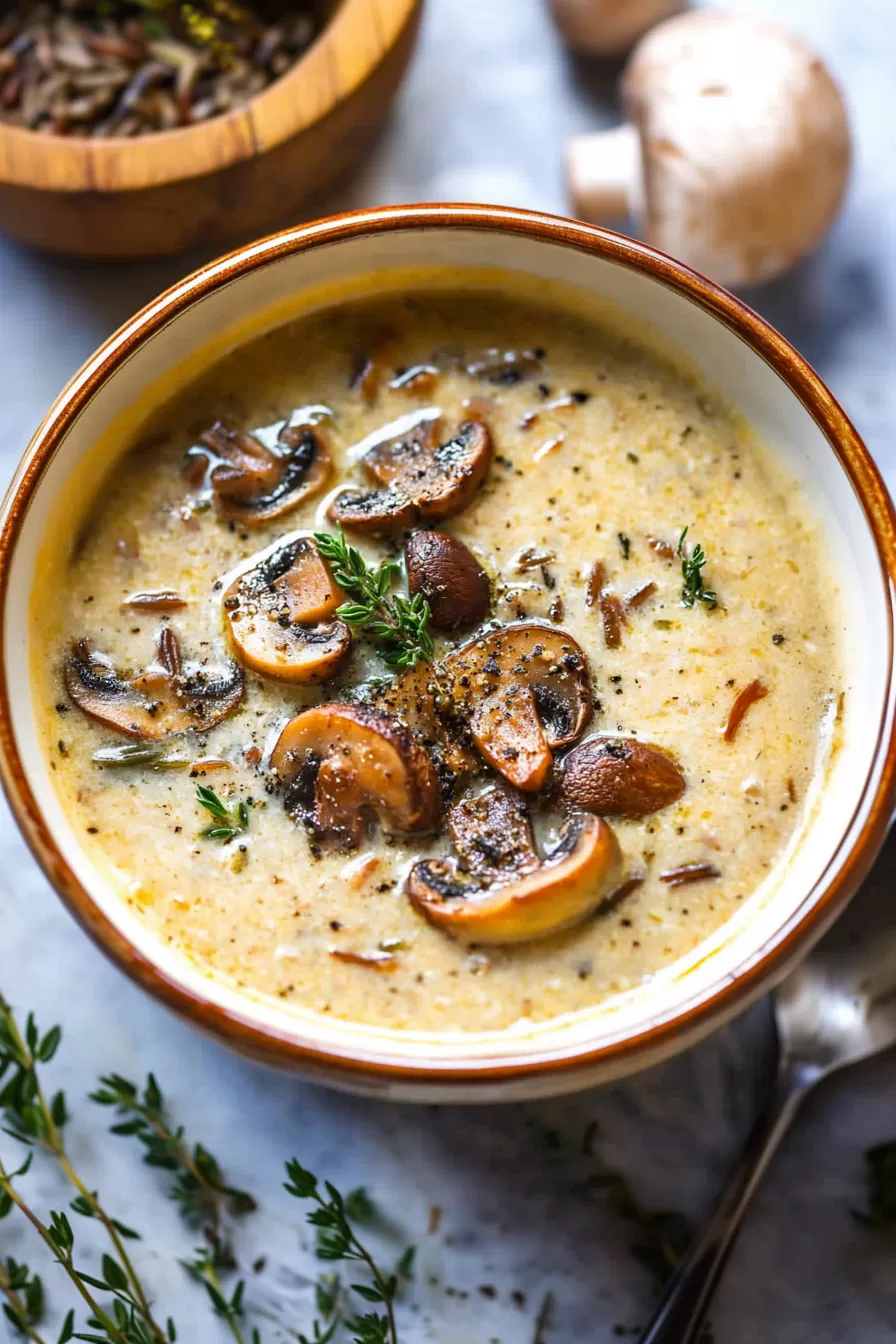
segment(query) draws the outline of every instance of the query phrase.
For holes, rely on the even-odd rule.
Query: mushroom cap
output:
[[[391,532],[409,527],[419,520],[438,520],[459,512],[469,504],[487,472],[491,456],[491,437],[487,426],[480,421],[470,420],[460,424],[452,438],[435,447],[430,432],[417,432],[378,444],[361,460],[364,471],[380,488],[368,492],[351,486],[338,494],[329,507],[328,518],[349,528],[372,533]]]
[[[218,516],[245,526],[260,526],[293,510],[319,492],[329,479],[332,467],[328,446],[320,430],[312,425],[286,425],[279,433],[276,450],[270,449],[251,433],[216,422],[187,453],[187,467],[191,474],[204,463]]]
[[[433,830],[441,809],[438,777],[428,754],[419,746],[407,728],[386,715],[364,706],[335,702],[307,709],[292,719],[282,731],[272,754],[271,765],[287,788],[287,805],[320,834],[332,836],[351,847],[360,843],[367,814],[374,813],[386,834],[409,835]]]
[[[539,938],[576,924],[593,911],[617,882],[622,860],[619,845],[613,830],[600,818],[582,815],[570,816],[561,828],[557,844],[543,861],[538,859],[525,813],[514,822],[507,817],[509,803],[492,804],[487,800],[480,808],[494,837],[505,837],[495,858],[465,872],[453,861],[425,860],[415,865],[408,877],[406,891],[414,906],[432,923],[450,933],[477,943],[492,944],[512,943]],[[458,820],[452,829],[463,827]]]
[[[245,664],[264,675],[294,683],[315,683],[335,675],[351,648],[351,633],[348,625],[334,616],[343,596],[313,541],[305,537],[292,540],[262,558],[254,567],[236,578],[223,595],[223,610],[237,654]]]
[[[684,8],[684,0],[551,0],[554,18],[566,42],[576,49],[595,55],[615,55],[624,52],[655,24]]]
[[[560,628],[521,621],[473,639],[447,655],[440,666],[440,680],[460,707],[471,712],[470,726],[474,742],[486,760],[520,790],[537,791],[544,784],[552,763],[552,749],[575,741],[590,718],[592,706],[589,671],[585,655],[575,640]]]
[[[67,693],[78,707],[95,720],[130,738],[156,741],[174,734],[208,731],[234,710],[242,698],[244,687],[243,672],[235,662],[210,667],[197,662],[182,664],[179,642],[173,630],[166,626],[159,635],[156,661],[143,672],[131,678],[120,678],[108,657],[94,650],[86,639],[77,642],[63,667]]]
[[[760,283],[780,274],[819,243],[838,212],[848,180],[851,148],[847,115],[839,89],[819,56],[784,28],[736,15],[700,10],[672,18],[649,33],[637,46],[623,76],[622,94],[627,116],[640,132],[643,170],[644,211],[643,232],[646,240],[727,285]]]
[[[479,624],[487,617],[491,602],[491,587],[487,575],[468,547],[457,538],[440,531],[418,531],[410,537],[404,547],[409,590],[412,595],[420,594],[429,602],[432,625],[437,629],[450,631]]]
[[[679,768],[669,755],[656,747],[633,738],[595,737],[578,745],[564,758],[560,772],[559,799],[566,808],[583,810],[606,816],[642,818],[677,801],[685,791],[685,780]]]

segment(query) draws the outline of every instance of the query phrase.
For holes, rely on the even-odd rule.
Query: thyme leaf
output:
[[[369,565],[358,550],[347,543],[340,524],[337,533],[314,533],[314,539],[321,556],[331,564],[335,581],[344,589],[350,600],[338,607],[337,615],[350,626],[367,629],[377,643],[384,662],[393,668],[411,668],[432,657],[434,645],[428,628],[431,616],[429,603],[419,593],[409,597],[401,594],[390,595],[393,580],[402,570],[394,560],[383,560],[375,567]]]
[[[241,1277],[228,1297],[222,1284],[219,1271],[233,1268],[232,1262],[221,1258],[217,1247],[200,1247],[192,1260],[182,1262],[187,1272],[194,1281],[204,1286],[214,1313],[223,1320],[237,1344],[246,1344],[241,1325],[245,1315],[244,1301],[245,1281]],[[253,1344],[260,1344],[260,1337],[257,1329],[252,1335]]]
[[[684,606],[691,608],[702,602],[710,611],[718,607],[717,593],[705,586],[703,570],[707,562],[707,557],[701,545],[697,542],[689,555],[685,550],[685,542],[689,529],[686,525],[680,535],[677,547],[677,555],[681,559],[682,587],[681,599]]]
[[[250,816],[248,803],[242,799],[232,808],[228,808],[212,787],[197,784],[196,793],[196,801],[209,812],[213,819],[213,823],[200,832],[200,838],[217,839],[228,842],[237,836],[246,833],[249,828]]]
[[[37,1330],[44,1316],[44,1291],[41,1278],[31,1270],[27,1264],[18,1262],[11,1256],[0,1262],[0,1295],[5,1299],[2,1309],[4,1315],[19,1336],[42,1344],[42,1339]]]

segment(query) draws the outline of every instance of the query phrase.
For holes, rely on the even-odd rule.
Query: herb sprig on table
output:
[[[701,545],[696,543],[689,555],[685,550],[685,543],[689,529],[686,525],[680,535],[677,546],[677,555],[681,559],[682,587],[681,601],[687,607],[692,608],[698,603],[702,603],[710,610],[715,610],[719,604],[715,591],[706,587],[703,572],[707,562],[707,557]]]
[[[101,1106],[113,1107],[120,1118],[110,1129],[112,1134],[136,1138],[144,1148],[143,1160],[147,1165],[172,1173],[169,1193],[187,1224],[193,1227],[203,1227],[213,1233],[216,1243],[220,1243],[223,1214],[239,1217],[256,1210],[256,1201],[248,1192],[228,1184],[216,1159],[200,1142],[190,1145],[185,1139],[183,1127],[174,1128],[169,1122],[161,1089],[153,1074],[149,1075],[142,1090],[137,1085],[117,1074],[100,1077],[100,1086],[89,1098]]]
[[[70,1117],[63,1092],[48,1099],[38,1073],[58,1051],[62,1032],[57,1026],[42,1034],[31,1015],[21,1030],[9,1004],[0,993],[0,1108],[5,1132],[30,1149],[25,1161],[13,1171],[0,1161],[0,1222],[17,1213],[31,1225],[67,1278],[79,1304],[69,1309],[54,1344],[80,1339],[95,1344],[174,1344],[179,1335],[174,1321],[155,1304],[125,1244],[140,1240],[140,1233],[109,1215],[97,1192],[90,1191],[73,1166],[61,1134]],[[203,1144],[188,1141],[183,1128],[172,1123],[158,1081],[150,1074],[142,1088],[116,1073],[103,1077],[91,1100],[116,1111],[115,1135],[134,1138],[142,1145],[144,1163],[169,1174],[169,1193],[187,1226],[201,1232],[204,1242],[183,1267],[206,1290],[213,1313],[223,1321],[235,1344],[262,1344],[259,1329],[247,1326],[246,1283],[241,1277],[232,1288],[224,1285],[237,1269],[229,1221],[252,1213],[257,1205],[252,1195],[227,1181],[219,1162]],[[351,1263],[366,1280],[343,1287],[334,1273],[321,1276],[316,1293],[317,1314],[307,1336],[283,1320],[276,1323],[302,1344],[327,1344],[343,1324],[356,1344],[398,1344],[393,1306],[402,1280],[410,1276],[413,1250],[407,1250],[393,1271],[382,1269],[356,1230],[376,1217],[374,1205],[363,1189],[344,1196],[328,1181],[320,1191],[317,1179],[294,1159],[286,1167],[289,1193],[316,1204],[308,1218],[318,1230],[318,1257],[330,1261]],[[52,1344],[42,1330],[45,1308],[44,1286],[39,1274],[11,1257],[0,1258],[0,1300],[5,1318],[21,1337],[35,1344]],[[53,1157],[76,1191],[68,1210],[54,1210],[43,1218],[19,1188],[39,1151]],[[81,1260],[70,1212],[101,1223],[108,1241],[98,1272],[87,1272]],[[352,1295],[378,1310],[350,1315],[347,1307]]]
[[[358,1344],[397,1344],[394,1304],[401,1280],[410,1278],[413,1262],[413,1247],[405,1251],[393,1272],[387,1273],[380,1269],[355,1233],[352,1222],[371,1222],[374,1210],[365,1191],[357,1190],[345,1197],[329,1182],[324,1182],[322,1191],[318,1179],[294,1158],[286,1167],[289,1179],[284,1185],[288,1193],[299,1199],[311,1201],[314,1205],[306,1220],[317,1229],[317,1254],[321,1259],[354,1263],[366,1268],[371,1280],[369,1284],[351,1283],[350,1289],[365,1302],[381,1309],[352,1317],[345,1322]]]
[[[22,1028],[0,992],[0,1108],[3,1130],[30,1151],[16,1170],[0,1161],[0,1232],[6,1220],[18,1216],[27,1221],[65,1277],[76,1300],[53,1339],[45,1332],[45,1287],[39,1273],[11,1256],[0,1256],[0,1308],[16,1335],[35,1344],[67,1344],[74,1339],[99,1344],[176,1344],[179,1335],[174,1320],[153,1300],[125,1243],[139,1242],[140,1234],[110,1215],[97,1192],[90,1191],[72,1164],[61,1132],[71,1123],[64,1093],[48,1096],[40,1075],[59,1050],[61,1028],[41,1032],[30,1014]],[[246,1318],[267,1317],[299,1344],[328,1344],[349,1335],[353,1344],[398,1344],[395,1304],[413,1270],[414,1250],[409,1246],[391,1270],[380,1264],[364,1241],[363,1229],[377,1223],[378,1211],[363,1187],[343,1194],[329,1182],[322,1182],[295,1158],[286,1164],[286,1191],[311,1206],[306,1219],[315,1228],[317,1255],[322,1261],[350,1266],[354,1281],[344,1284],[335,1272],[320,1274],[315,1287],[315,1314],[306,1333],[249,1298],[243,1277],[232,1283],[238,1267],[233,1248],[231,1220],[251,1214],[257,1206],[253,1196],[228,1181],[219,1162],[204,1145],[188,1140],[182,1127],[173,1123],[157,1080],[150,1074],[142,1087],[115,1073],[102,1077],[92,1100],[116,1112],[112,1132],[142,1145],[144,1162],[168,1176],[168,1193],[188,1226],[202,1233],[203,1243],[183,1267],[206,1292],[212,1310],[237,1344],[262,1344],[261,1333]],[[624,1175],[604,1168],[588,1177],[583,1190],[604,1191],[633,1230],[632,1252],[655,1275],[658,1289],[679,1262],[691,1236],[681,1216],[644,1211]],[[896,1139],[868,1150],[869,1204],[858,1220],[872,1229],[896,1228],[896,1143]],[[55,1161],[76,1191],[68,1207],[40,1215],[22,1190],[33,1161],[43,1153]],[[108,1244],[98,1267],[85,1268],[70,1212],[101,1225]],[[539,1309],[535,1338],[543,1344],[553,1301],[548,1293]],[[575,1151],[592,1157],[596,1126],[591,1124]],[[551,1130],[552,1150],[560,1138]]]
[[[336,533],[315,533],[314,538],[321,556],[332,565],[333,577],[351,599],[338,608],[337,615],[350,626],[365,629],[373,638],[386,665],[397,668],[411,668],[432,657],[434,646],[428,628],[431,616],[429,603],[419,594],[409,597],[398,594],[390,595],[393,580],[402,570],[396,561],[386,559],[375,566],[369,565],[359,551],[347,543],[341,524]]]
[[[64,1093],[58,1092],[48,1100],[38,1076],[38,1066],[51,1062],[61,1041],[61,1027],[55,1026],[42,1035],[30,1013],[21,1031],[9,1005],[0,993],[0,1097],[5,1131],[25,1146],[45,1152],[54,1159],[76,1192],[69,1208],[80,1216],[101,1222],[114,1254],[104,1257],[104,1280],[91,1284],[114,1291],[122,1309],[139,1322],[144,1338],[138,1344],[164,1343],[169,1338],[155,1320],[144,1288],[124,1243],[138,1238],[139,1234],[107,1212],[97,1193],[89,1189],[72,1164],[62,1132],[69,1119]],[[73,1260],[74,1236],[65,1213],[52,1213],[49,1228],[27,1210],[14,1188],[13,1179],[25,1173],[28,1164],[11,1175],[0,1165],[0,1195],[8,1214],[14,1204],[23,1211],[65,1268],[86,1301],[86,1285],[92,1282],[76,1269]],[[95,1315],[103,1316],[92,1297],[88,1304]],[[127,1337],[119,1331],[108,1338],[125,1341]]]

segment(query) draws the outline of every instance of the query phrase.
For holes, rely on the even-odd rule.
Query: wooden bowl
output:
[[[423,0],[342,0],[317,40],[287,73],[240,109],[192,126],[136,138],[91,139],[46,135],[0,123],[0,232],[49,250],[84,256],[134,258],[173,253],[265,229],[334,181],[364,154],[382,124],[414,46]]]

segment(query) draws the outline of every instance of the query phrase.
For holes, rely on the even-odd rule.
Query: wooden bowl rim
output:
[[[266,152],[314,126],[348,99],[387,57],[422,4],[422,0],[342,0],[323,30],[292,68],[241,107],[198,124],[140,137],[79,138],[40,133],[0,122],[0,185],[64,192],[142,190],[219,172],[241,161]],[[294,96],[303,83],[315,92],[311,101]]]

